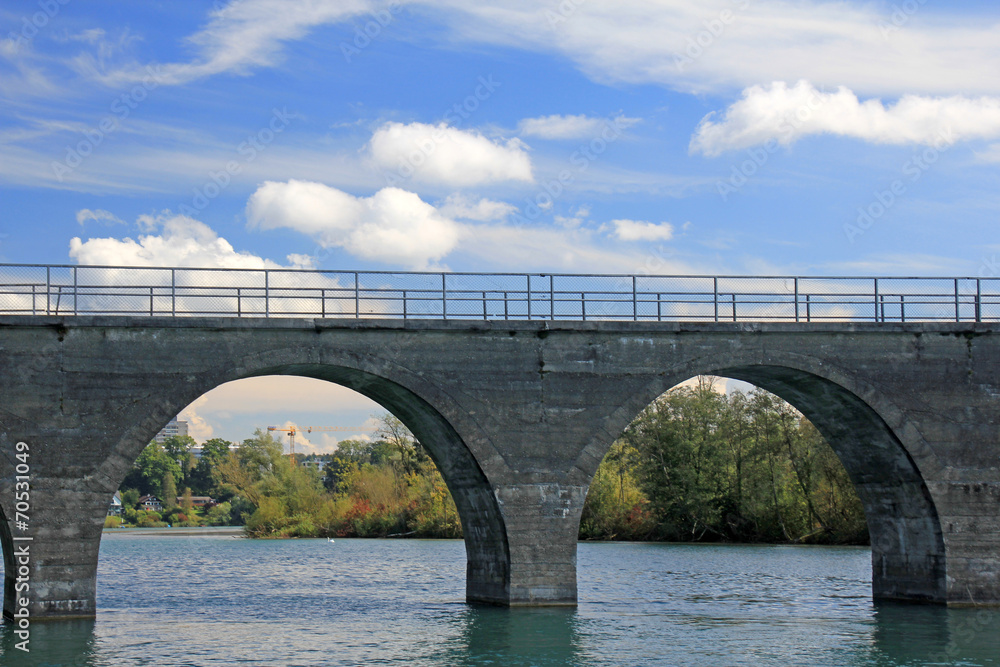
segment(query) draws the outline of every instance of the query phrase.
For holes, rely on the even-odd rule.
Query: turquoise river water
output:
[[[172,666],[177,665],[493,665],[580,665],[584,666],[653,665],[840,665],[863,666],[940,665],[1000,665],[1000,610],[876,604],[870,600],[870,552],[862,548],[581,543],[579,547],[579,606],[574,609],[502,609],[464,604],[464,547],[461,541],[383,540],[311,540],[251,541],[228,534],[111,533],[105,535],[101,548],[97,621],[31,623],[30,654],[15,649],[11,626],[0,628],[0,665]]]

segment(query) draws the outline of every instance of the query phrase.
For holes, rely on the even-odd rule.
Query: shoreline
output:
[[[168,527],[152,528],[105,528],[102,535],[114,534],[127,535],[135,535],[158,536],[162,535],[183,536],[214,535],[242,535],[244,526],[212,526],[208,527],[184,527],[172,528]]]

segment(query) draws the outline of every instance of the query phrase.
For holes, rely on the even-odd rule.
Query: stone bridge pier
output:
[[[863,500],[872,539],[873,595],[877,598],[956,605],[1000,603],[1000,338],[988,324],[696,324],[613,322],[515,322],[7,316],[0,319],[0,532],[6,572],[4,614],[11,615],[24,597],[33,617],[94,616],[99,539],[110,498],[143,448],[169,419],[199,396],[224,382],[261,375],[294,375],[333,381],[371,397],[400,418],[428,448],[453,493],[463,525],[467,557],[467,600],[504,605],[571,605],[576,603],[576,537],[588,485],[609,446],[631,420],[663,391],[699,373],[744,379],[780,395],[809,416],[837,452]],[[12,556],[26,545],[30,555],[25,573]],[[28,481],[30,499],[19,507],[17,481]],[[19,578],[28,580],[27,593],[18,592]],[[18,442],[29,456],[18,459]]]

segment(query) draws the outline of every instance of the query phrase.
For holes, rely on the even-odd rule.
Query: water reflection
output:
[[[375,664],[414,667],[449,665],[620,667],[634,665],[783,667],[787,665],[847,665],[865,667],[960,665],[1000,666],[1000,610],[871,603],[869,551],[856,549],[580,544],[580,608],[507,609],[463,604],[465,559],[462,542],[353,540],[248,541],[222,538],[107,536],[102,545],[97,621],[32,622],[31,654],[16,651],[12,625],[0,627],[0,665],[110,667],[183,665],[316,666]]]
[[[874,657],[878,658],[875,664],[898,665],[920,664],[947,665],[979,665],[1000,663],[1000,610],[989,608],[964,608],[950,609],[938,606],[926,606],[891,603],[878,603],[875,607]]]
[[[23,640],[16,635],[14,625],[8,622],[0,626],[0,665],[7,667],[64,667],[92,667],[98,665],[97,658],[98,653],[95,632],[95,620],[85,620],[49,621],[45,622],[33,621],[29,629],[29,652],[25,652],[15,647]]]
[[[471,606],[454,618],[459,638],[455,645],[440,656],[441,664],[462,665],[568,665],[579,664],[579,642],[576,610],[567,608],[514,609],[480,606]]]

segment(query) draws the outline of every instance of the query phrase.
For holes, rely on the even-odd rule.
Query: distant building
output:
[[[108,510],[108,516],[119,516],[122,511],[122,502],[120,494],[117,490],[114,494]]]
[[[168,438],[175,436],[183,437],[188,435],[188,422],[178,420],[174,418],[155,436],[154,441],[162,445]]]
[[[209,507],[216,504],[212,498],[205,496],[192,496],[191,498],[193,508],[200,508]],[[177,506],[182,505],[184,499],[183,496],[177,496]]]
[[[156,511],[158,512],[162,510],[162,504],[159,499],[154,496],[143,496],[139,499],[140,505],[142,510],[152,511]]]

